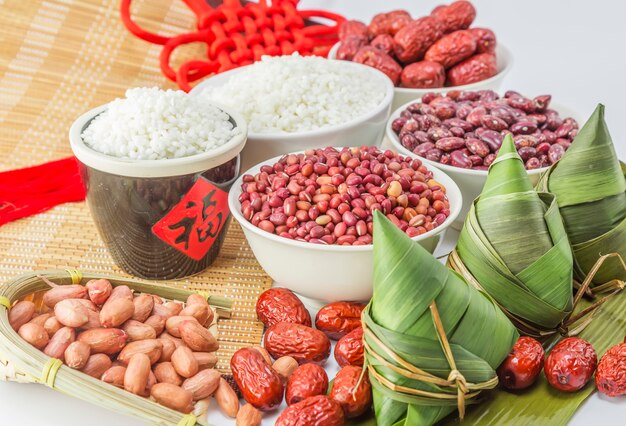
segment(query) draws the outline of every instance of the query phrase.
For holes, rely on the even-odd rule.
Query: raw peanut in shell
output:
[[[363,375],[361,380],[362,371],[362,367],[350,366],[346,366],[339,371],[335,377],[332,389],[330,393],[330,398],[334,400],[342,406],[346,418],[354,418],[359,416],[370,409],[372,402],[372,394],[371,385],[367,374]]]
[[[409,13],[404,10],[396,10],[384,13],[380,13],[374,16],[368,27],[368,37],[373,38],[381,34],[387,34],[394,35],[401,29],[410,23],[412,19]]]
[[[340,426],[344,425],[345,419],[344,412],[340,404],[324,395],[318,395],[304,400],[288,407],[281,413],[274,426],[316,425],[314,426]]]
[[[590,343],[582,339],[575,337],[567,337],[555,345],[550,353],[546,358],[544,365],[544,373],[549,383],[556,389],[565,392],[574,392],[584,387],[592,376],[597,364],[597,356],[595,351]]]
[[[363,332],[362,327],[359,327],[341,338],[337,343],[334,350],[334,357],[341,368],[347,365],[353,365],[362,367],[364,363]]]
[[[154,372],[156,379],[158,383],[170,383],[179,386],[183,384],[183,379],[176,371],[171,362],[161,362],[156,364],[154,368]]]
[[[285,384],[289,378],[292,374],[298,367],[298,362],[293,358],[289,356],[283,356],[278,359],[274,362],[272,367],[279,375]]]
[[[111,284],[108,280],[104,279],[94,280],[96,279],[88,281],[85,286],[87,290],[89,299],[96,305],[101,305],[105,303],[110,296],[113,288]]]
[[[146,354],[138,353],[131,357],[124,376],[124,389],[129,392],[133,393],[137,395],[144,393],[147,383],[151,365],[150,360]]]
[[[258,345],[253,345],[249,348],[256,350],[261,353],[261,354],[266,362],[270,365],[272,365],[272,360],[268,352],[262,346]]]
[[[496,75],[498,73],[495,55],[488,53],[482,53],[473,56],[459,63],[448,70],[447,77],[448,85],[453,86],[459,86],[473,83],[487,79]]]
[[[248,348],[242,348],[232,356],[230,364],[234,379],[242,394],[245,400],[256,408],[264,411],[272,409],[276,407],[282,402],[284,387],[281,379],[277,372],[264,360],[262,355],[256,350]]]
[[[19,328],[18,333],[24,340],[36,348],[40,350],[44,348],[48,344],[50,339],[45,329],[41,326],[37,324],[33,323],[26,323]]]
[[[124,388],[124,378],[126,370],[126,367],[117,365],[119,366],[113,366],[106,370],[101,377],[101,380],[104,382],[120,388]]]
[[[133,298],[133,292],[128,286],[124,285],[120,285],[114,287],[107,301],[111,301],[119,299],[126,299],[132,302]]]
[[[368,29],[367,25],[360,21],[356,20],[346,20],[340,24],[338,31],[338,37],[341,42],[347,37],[352,36],[358,36],[368,38]]]
[[[219,345],[216,338],[211,334],[209,330],[205,328],[194,319],[194,321],[184,321],[179,326],[179,330],[184,343],[194,351],[205,352],[213,352],[219,349]]]
[[[88,358],[87,362],[81,371],[86,374],[91,376],[97,379],[101,378],[105,371],[112,367],[112,363],[110,359],[107,355],[101,353],[99,354],[92,355]]]
[[[264,337],[264,345],[266,349],[275,360],[283,356],[291,356],[300,364],[309,362],[322,363],[327,359],[330,353],[330,341],[326,335],[321,331],[300,324],[286,323],[278,323],[268,329]]]
[[[200,371],[193,376],[183,381],[182,388],[192,392],[194,401],[200,400],[212,395],[218,387],[221,376],[218,370],[210,369]]]
[[[76,328],[81,327],[89,321],[88,310],[83,304],[74,299],[67,299],[57,303],[54,308],[54,313],[59,322],[65,326]]]
[[[360,48],[354,56],[353,61],[359,63],[370,66],[377,69],[387,75],[392,81],[394,85],[398,84],[402,70],[402,68],[393,58],[382,51],[371,46],[365,46]]]
[[[44,294],[43,299],[43,303],[50,308],[54,308],[54,307],[59,301],[67,299],[79,299],[87,297],[87,291],[85,287],[81,285],[62,285],[53,288],[49,290]]]
[[[439,88],[444,86],[446,76],[444,67],[438,63],[424,60],[407,65],[402,71],[400,78],[401,87],[412,88]]]
[[[495,34],[492,30],[485,28],[471,28],[467,30],[473,34],[477,41],[477,53],[494,53],[496,48],[497,42]]]
[[[64,356],[65,360],[65,364],[69,367],[75,369],[80,370],[84,368],[91,354],[90,346],[86,343],[79,341],[75,341],[70,344],[65,351]]]
[[[136,321],[143,322],[150,316],[153,309],[154,304],[154,300],[151,295],[142,294],[138,296],[133,299],[134,310],[131,318]]]
[[[50,337],[51,337],[59,330],[64,326],[53,316],[52,316],[46,320],[44,324],[44,328]]]
[[[132,319],[125,322],[122,329],[127,334],[127,338],[128,342],[149,339],[156,339],[156,333],[154,328],[141,322]]]
[[[190,413],[193,409],[192,401],[193,403],[192,393],[177,386],[167,383],[158,383],[151,387],[150,395],[160,404],[177,411],[184,413]]]
[[[473,33],[468,30],[459,30],[446,35],[434,43],[425,54],[424,60],[438,62],[446,68],[449,68],[474,54],[477,48],[477,40]]]
[[[44,314],[35,315],[29,322],[29,323],[39,325],[43,327],[44,327],[45,323],[46,320],[51,317],[51,313],[42,313]]]
[[[69,327],[62,327],[52,336],[49,342],[44,349],[43,352],[50,357],[59,359],[63,361],[65,351],[70,344],[75,341],[76,337],[74,329]]]
[[[325,395],[328,388],[328,377],[323,368],[318,365],[309,363],[299,366],[291,375],[288,380],[286,388],[285,401],[289,405],[299,402],[309,397],[317,395]]]
[[[209,324],[213,319],[213,312],[207,305],[197,304],[193,304],[187,306],[181,310],[180,315],[181,317],[190,316],[196,319],[198,323],[205,326]]]
[[[236,393],[226,381],[226,380],[220,377],[218,386],[215,392],[214,396],[222,413],[227,416],[233,418],[237,416],[239,409],[239,399]]]
[[[163,345],[160,339],[147,339],[128,343],[119,354],[117,360],[126,366],[134,354],[139,353],[144,353],[149,357],[151,364],[155,364],[160,359]]]
[[[189,378],[197,374],[199,370],[198,362],[194,356],[190,348],[183,346],[181,346],[174,351],[171,358],[171,362],[175,369],[178,374],[185,378]]]
[[[239,410],[236,417],[236,426],[261,426],[262,418],[262,413],[250,404],[244,404]]]
[[[609,348],[602,357],[597,367],[595,378],[596,386],[599,391],[611,397],[626,395],[626,342]]]
[[[171,356],[175,350],[176,346],[174,342],[169,339],[165,338],[163,339],[158,339],[160,340],[162,344],[162,348],[161,355],[159,359],[159,362],[166,362],[171,360]]]
[[[366,305],[362,303],[348,302],[334,302],[323,307],[317,312],[315,323],[317,329],[322,331],[327,334],[330,338],[337,340],[353,330],[361,326],[361,314]]]
[[[108,329],[104,328],[93,329],[87,330],[79,334],[78,340],[89,345],[91,349],[91,353],[102,353],[110,355],[120,352],[126,346],[126,335],[123,330],[112,328]]]
[[[21,326],[29,322],[32,318],[35,312],[35,306],[33,302],[29,301],[19,301],[9,310],[8,317],[9,323],[14,330],[18,331]]]
[[[438,6],[431,12],[431,16],[435,17],[441,22],[445,33],[449,33],[454,31],[468,28],[474,20],[476,16],[476,11],[473,5],[467,1],[456,1],[448,5]]]
[[[311,317],[304,305],[296,295],[291,290],[283,288],[272,288],[263,292],[259,297],[256,304],[256,312],[259,319],[264,323],[266,327],[270,327],[279,322],[291,322],[311,326]]]
[[[201,370],[209,368],[214,368],[218,361],[217,357],[215,353],[199,352],[193,352],[194,357],[198,363],[199,369]]]
[[[100,322],[104,328],[118,327],[133,316],[134,310],[134,306],[133,301],[123,297],[111,300],[111,298],[104,304],[100,313]]]
[[[394,37],[395,46],[394,47],[395,56],[402,62],[406,64],[414,62],[422,59],[427,50],[443,35],[443,26],[439,20],[430,16],[425,16],[409,23],[397,32]]]
[[[172,336],[179,338],[181,338],[181,334],[179,328],[180,324],[185,321],[191,321],[198,322],[195,318],[191,316],[180,316],[176,315],[171,317],[166,320],[165,326],[168,333]]]
[[[158,315],[153,315],[149,317],[148,317],[144,323],[145,324],[150,326],[154,329],[157,336],[161,335],[165,328],[165,318],[162,317]]]
[[[368,41],[367,37],[357,36],[349,36],[342,40],[337,50],[335,55],[336,59],[341,60],[345,60],[352,61],[357,52],[363,47],[368,45]]]

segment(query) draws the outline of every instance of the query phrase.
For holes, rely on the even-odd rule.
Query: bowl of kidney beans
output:
[[[405,104],[393,112],[387,124],[386,134],[395,149],[402,154],[418,158],[428,164],[441,168],[459,185],[463,194],[464,203],[455,228],[460,227],[473,201],[480,193],[485,183],[489,167],[494,160],[505,135],[512,134],[517,149],[534,184],[545,169],[560,159],[578,132],[579,122],[571,110],[553,103],[550,95],[541,95],[531,98],[514,91],[508,91],[502,96],[491,90],[475,91],[454,91],[443,94],[428,93],[418,100]]]
[[[444,232],[460,213],[462,202],[461,192],[453,180],[440,170],[417,159],[403,156],[389,150],[384,151],[379,148],[363,146],[358,148],[336,148],[330,147],[283,155],[266,161],[250,169],[235,182],[229,194],[229,205],[232,215],[240,224],[254,254],[261,265],[274,281],[306,297],[327,302],[342,300],[364,301],[371,297],[372,286],[373,212],[378,209],[415,241],[433,253]]]

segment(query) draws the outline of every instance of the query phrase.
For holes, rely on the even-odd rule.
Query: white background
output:
[[[513,89],[527,95],[551,94],[556,101],[577,111],[586,118],[599,101],[605,104],[607,122],[621,160],[626,159],[626,55],[624,45],[626,41],[626,7],[624,2],[612,0],[567,0],[485,1],[474,0],[478,13],[476,25],[492,28],[500,41],[512,50],[515,60],[514,67],[506,79],[503,89]],[[39,385],[0,383],[0,407],[2,411],[1,425],[94,426],[130,426],[144,424],[135,420],[74,399]],[[412,0],[385,1],[373,0],[302,0],[301,8],[319,7],[337,12],[349,18],[368,21],[376,12],[405,7],[415,18],[427,14],[440,1]],[[604,423],[622,424],[626,408],[626,397],[609,399],[594,394],[578,412],[569,424],[573,426]],[[234,425],[234,421],[228,421],[217,414],[209,417],[215,425]],[[440,248],[439,253],[448,253],[456,236],[451,232],[446,239],[445,246]],[[330,365],[330,376],[334,375],[337,366]],[[274,424],[269,418],[263,424]]]

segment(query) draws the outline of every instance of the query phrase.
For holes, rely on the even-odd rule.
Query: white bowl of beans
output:
[[[486,180],[489,166],[494,159],[502,139],[507,132],[512,133],[519,153],[525,163],[531,182],[535,184],[543,172],[561,157],[577,133],[580,116],[570,109],[554,103],[547,94],[530,99],[512,91],[507,92],[501,97],[492,90],[471,92],[453,92],[454,102],[448,102],[450,93],[442,96],[432,93],[401,106],[393,112],[387,124],[386,135],[395,150],[404,155],[421,159],[426,164],[440,168],[457,183],[463,195],[463,205],[454,227],[460,229],[473,201],[481,192]]]
[[[421,160],[408,158],[391,151],[382,151],[376,147],[356,148],[327,148],[290,154],[270,159],[251,168],[235,182],[229,194],[229,205],[232,215],[240,224],[254,254],[263,268],[278,285],[289,288],[302,296],[324,302],[345,300],[366,301],[372,296],[372,212],[376,209],[380,210],[417,242],[432,253],[446,230],[460,213],[462,202],[461,192],[453,180],[436,167],[426,166]]]

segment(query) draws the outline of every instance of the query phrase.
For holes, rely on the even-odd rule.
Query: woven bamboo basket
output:
[[[205,421],[197,418],[192,414],[184,414],[165,407],[147,398],[143,398],[96,379],[86,374],[68,367],[59,360],[48,356],[25,341],[11,327],[8,320],[8,311],[18,300],[29,300],[34,302],[38,312],[46,308],[42,301],[43,293],[51,287],[41,278],[44,277],[57,285],[84,284],[91,279],[106,278],[114,285],[128,285],[134,292],[155,294],[167,300],[185,301],[194,292],[162,285],[151,284],[128,278],[91,273],[84,273],[74,270],[50,270],[26,274],[16,278],[0,288],[0,358],[0,380],[28,383],[39,383],[66,394],[120,413],[131,416],[156,425],[171,426],[171,425],[190,426],[197,424],[208,425]],[[209,329],[215,334],[217,330],[216,323],[218,318],[230,318],[231,300],[218,296],[211,296],[203,292],[195,292],[205,296],[215,314],[215,320]]]

